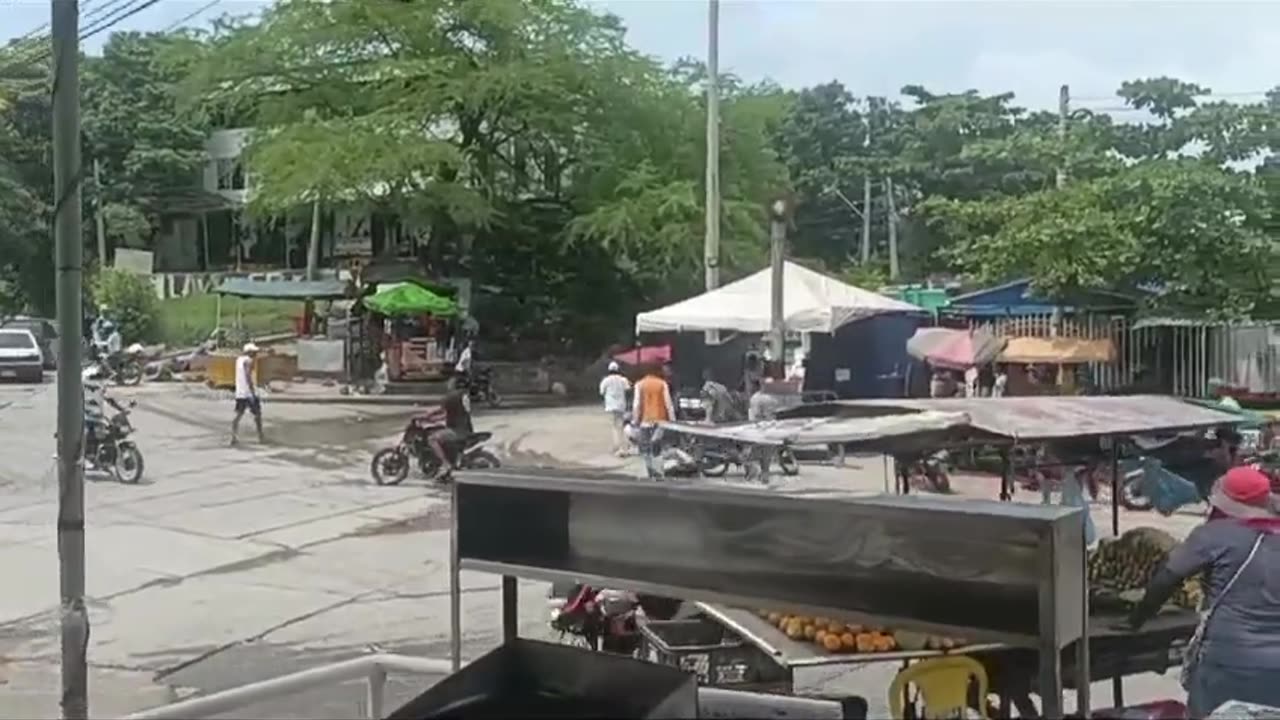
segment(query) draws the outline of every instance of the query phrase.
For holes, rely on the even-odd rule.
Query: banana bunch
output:
[[[1132,597],[1135,591],[1141,591],[1147,587],[1156,571],[1163,565],[1169,553],[1179,543],[1171,535],[1155,528],[1145,527],[1134,529],[1113,540],[1103,540],[1089,556],[1087,564],[1087,578],[1091,587],[1117,596]],[[1170,600],[1175,606],[1196,609],[1203,595],[1199,577],[1186,580]]]

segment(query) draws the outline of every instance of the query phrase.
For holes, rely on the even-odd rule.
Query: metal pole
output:
[[[785,340],[784,295],[784,275],[786,224],[786,201],[778,200],[773,203],[770,234],[771,244],[771,316],[772,352],[775,362],[780,368],[785,362]]]
[[[719,178],[719,153],[720,133],[718,51],[719,0],[709,0],[707,77],[706,96],[707,107],[706,112],[705,224],[704,260],[705,266],[705,288],[709,291],[719,288],[719,264],[721,205]]]
[[[518,610],[517,577],[504,575],[501,580],[502,624],[503,639],[504,643],[515,641],[518,637]]]
[[[451,523],[449,569],[450,577],[449,585],[450,637],[451,660],[453,672],[457,672],[461,667],[461,598],[459,544],[458,530],[459,514],[458,490],[455,483],[451,493]]]
[[[81,458],[83,436],[81,370],[82,269],[81,200],[81,174],[78,59],[79,11],[78,0],[52,0],[51,15],[52,50],[55,61],[53,97],[53,151],[55,202],[56,282],[57,318],[60,330],[57,378],[57,452],[59,503],[57,534],[60,564],[62,717],[77,720],[88,718],[87,650],[89,637],[89,622],[85,601],[84,491]]]
[[[864,265],[869,264],[871,253],[871,211],[872,185],[870,171],[864,171],[862,218],[862,232],[860,240],[860,261]],[[867,123],[867,134],[864,147],[868,156],[870,153],[872,126],[871,121],[873,108],[869,108]]]
[[[96,198],[96,233],[99,268],[107,268],[107,250],[105,232],[104,201],[100,173],[100,161],[95,157],[93,163],[94,179]]]

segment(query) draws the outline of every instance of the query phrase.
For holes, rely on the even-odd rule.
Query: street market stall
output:
[[[402,282],[380,286],[377,292],[361,299],[367,309],[384,317],[390,326],[387,332],[378,334],[383,338],[389,377],[393,380],[423,380],[440,378],[448,374],[458,348],[456,334],[452,330],[451,321],[458,316],[458,308],[455,302],[413,282]]]
[[[461,663],[460,571],[464,569],[501,574],[503,641],[517,637],[516,576],[589,584],[740,607],[778,607],[855,622],[903,628],[1037,650],[1036,686],[1042,690],[1046,717],[1063,717],[1061,651],[1074,645],[1078,678],[1089,677],[1083,514],[1079,509],[978,501],[959,503],[932,497],[802,498],[737,488],[663,485],[597,477],[555,477],[496,472],[460,475],[452,498],[451,613],[454,662]],[[1088,683],[1077,681],[1078,706],[1089,708]]]

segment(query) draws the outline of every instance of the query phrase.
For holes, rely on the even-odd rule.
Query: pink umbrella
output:
[[[994,362],[1008,342],[985,329],[961,330],[942,328],[920,328],[907,342],[907,351],[913,357],[928,362],[931,366],[953,370],[962,370]]]
[[[670,345],[661,345],[657,346],[646,346],[638,347],[613,355],[614,360],[632,365],[666,363],[671,361],[672,354]]]

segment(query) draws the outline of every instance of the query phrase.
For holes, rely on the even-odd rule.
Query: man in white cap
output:
[[[628,450],[628,441],[623,430],[627,405],[626,396],[631,387],[631,383],[625,376],[621,374],[619,364],[615,361],[610,361],[607,374],[600,383],[599,392],[603,399],[604,408],[610,419],[613,442],[612,450],[615,455],[622,456],[626,455]]]
[[[231,445],[238,444],[238,430],[241,419],[246,410],[252,414],[257,432],[259,443],[264,442],[260,400],[253,373],[255,360],[259,350],[255,343],[249,342],[243,346],[243,352],[235,361],[235,413],[231,430]]]

